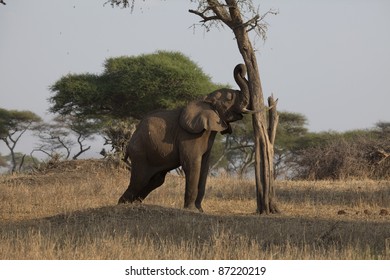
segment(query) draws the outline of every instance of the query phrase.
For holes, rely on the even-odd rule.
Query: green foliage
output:
[[[41,118],[34,113],[30,111],[7,110],[0,107],[0,139],[5,138],[10,135],[18,131],[24,130],[31,126],[31,124],[36,123],[41,121]]]
[[[178,107],[211,91],[217,89],[218,85],[212,83],[210,77],[204,74],[201,68],[184,55],[177,52],[160,51],[156,53],[138,56],[109,58],[104,64],[104,71],[101,75],[87,74],[71,74],[63,77],[50,87],[54,95],[49,100],[52,104],[50,111],[56,113],[94,119],[123,119],[131,117],[138,119],[148,112],[154,110]]]
[[[278,151],[289,150],[295,148],[299,139],[303,137],[308,133],[307,124],[307,118],[303,115],[299,113],[291,112],[279,112],[279,124],[277,128],[277,133],[275,145]]]
[[[51,91],[55,92],[55,95],[48,100],[54,105],[50,109],[51,112],[63,115],[84,115],[93,116],[99,113],[104,108],[100,108],[99,112],[95,113],[96,109],[96,105],[101,104],[103,96],[99,88],[99,76],[91,74],[69,74],[63,77],[50,87]]]

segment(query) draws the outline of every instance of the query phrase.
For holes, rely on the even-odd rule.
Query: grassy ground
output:
[[[282,214],[267,216],[255,215],[254,181],[228,178],[210,178],[204,201],[204,214],[190,212],[182,209],[184,190],[184,178],[170,175],[163,186],[152,193],[142,205],[116,205],[116,201],[127,187],[129,174],[125,171],[111,168],[101,161],[77,161],[64,163],[43,173],[32,175],[5,175],[0,177],[0,259],[390,259],[390,181],[311,182],[301,181],[287,181],[277,182],[277,195]]]

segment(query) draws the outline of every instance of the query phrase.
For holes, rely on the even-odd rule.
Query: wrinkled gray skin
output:
[[[120,198],[118,203],[130,203],[144,200],[150,192],[163,184],[166,174],[171,170],[182,166],[186,179],[184,203],[184,208],[202,210],[201,203],[205,193],[205,188],[209,165],[209,156],[217,132],[224,134],[233,132],[229,123],[242,119],[249,102],[248,82],[245,78],[246,72],[245,64],[238,64],[234,70],[234,77],[241,90],[236,90],[223,88],[210,93],[202,100],[190,102],[185,108],[170,110],[163,110],[151,113],[141,120],[128,145],[125,158],[130,157],[132,164],[132,174],[129,186]]]

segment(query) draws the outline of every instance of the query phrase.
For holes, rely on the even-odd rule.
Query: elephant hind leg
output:
[[[130,182],[128,187],[124,193],[123,193],[118,202],[118,204],[125,203],[133,203],[134,201],[139,200],[139,195],[147,185],[150,179],[150,177],[144,168],[138,168],[138,164],[134,164],[132,168]]]
[[[138,195],[138,197],[141,201],[145,199],[149,194],[151,192],[163,184],[165,180],[165,177],[168,171],[161,171],[153,175],[146,187],[142,189],[142,190]]]
[[[160,171],[151,176],[144,173],[137,172],[137,169],[133,167],[132,174],[133,174],[128,188],[118,201],[118,203],[131,203],[137,201],[142,202],[149,194],[149,193],[163,184],[165,180],[165,177],[168,171],[164,170],[165,171]]]

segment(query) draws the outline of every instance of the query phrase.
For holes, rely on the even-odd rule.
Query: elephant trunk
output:
[[[234,78],[237,84],[240,88],[241,93],[240,98],[241,99],[239,103],[238,104],[238,110],[241,112],[245,112],[250,102],[249,87],[247,79],[245,77],[247,70],[245,65],[243,64],[239,64],[234,68],[233,75],[234,73]]]

